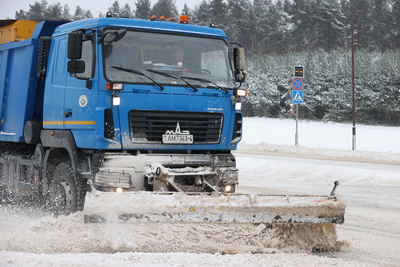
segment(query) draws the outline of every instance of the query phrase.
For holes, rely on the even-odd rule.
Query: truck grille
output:
[[[219,143],[222,129],[223,115],[220,113],[209,113],[187,112],[154,111],[147,111],[131,110],[129,113],[130,127],[132,142],[137,143],[162,143],[162,135],[169,131],[175,131],[179,122],[179,124],[181,131],[188,131],[193,137],[193,144],[215,143]]]

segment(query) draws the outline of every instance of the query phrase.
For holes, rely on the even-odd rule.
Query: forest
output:
[[[190,23],[205,26],[213,24],[226,32],[231,43],[240,43],[246,50],[247,61],[246,82],[242,85],[250,91],[249,97],[244,100],[243,111],[246,116],[289,117],[288,109],[291,102],[291,83],[294,77],[294,66],[304,66],[305,70],[304,85],[304,103],[299,105],[299,117],[304,119],[343,122],[352,121],[351,52],[351,16],[349,0],[205,0],[191,9],[186,3],[179,12],[174,0],[158,0],[153,6],[149,0],[137,0],[130,3],[122,3],[116,1],[102,13],[95,16],[103,17],[107,11],[118,17],[149,19],[153,14],[176,17],[182,14],[190,15]],[[356,120],[360,123],[400,126],[400,0],[353,0],[354,22],[356,90]],[[29,5],[29,10],[16,10],[15,19],[32,19],[75,20],[94,17],[92,13],[77,6],[73,13],[67,4],[49,4],[44,0]]]

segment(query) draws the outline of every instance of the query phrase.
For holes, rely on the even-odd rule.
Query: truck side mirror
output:
[[[70,32],[68,35],[68,58],[71,59],[75,60],[76,59],[81,59],[82,55],[82,51],[83,35],[81,32]]]
[[[237,47],[233,49],[234,65],[236,72],[236,81],[241,83],[245,81],[245,72],[244,74],[245,66],[245,52],[244,48],[240,47]]]
[[[68,63],[67,67],[67,71],[71,74],[75,74],[84,73],[85,71],[85,62],[82,60],[70,60]]]
[[[234,66],[236,71],[240,72],[245,70],[245,52],[244,48],[240,47],[235,47],[233,51],[234,61]]]

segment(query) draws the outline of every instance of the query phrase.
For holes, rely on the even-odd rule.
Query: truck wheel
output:
[[[53,179],[50,185],[49,192],[49,200],[50,210],[55,216],[62,215],[67,215],[76,211],[77,211],[80,200],[81,191],[80,184],[75,178],[73,171],[70,165],[65,163],[60,163],[56,168],[53,175]]]

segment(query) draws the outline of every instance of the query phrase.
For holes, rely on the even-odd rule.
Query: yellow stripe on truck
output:
[[[43,125],[94,125],[97,123],[94,121],[45,121],[44,120]]]

